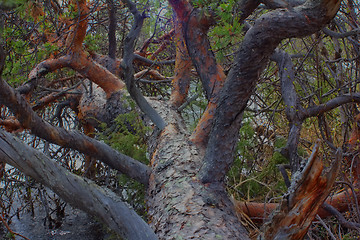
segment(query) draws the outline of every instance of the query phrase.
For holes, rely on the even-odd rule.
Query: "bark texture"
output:
[[[150,224],[160,239],[248,239],[247,232],[238,220],[235,214],[233,205],[227,195],[224,186],[220,184],[216,185],[204,185],[196,179],[196,175],[201,164],[201,160],[203,156],[197,148],[187,140],[189,137],[180,116],[165,103],[153,102],[157,109],[169,124],[161,133],[158,138],[154,153],[151,158],[151,165],[153,169],[150,179],[148,190],[148,198],[147,203],[149,210],[150,220]]]
[[[235,63],[228,75],[223,88],[220,93],[220,99],[216,110],[214,123],[207,146],[204,164],[199,175],[200,179],[205,183],[211,182],[222,181],[233,161],[235,147],[237,140],[243,112],[249,99],[253,92],[257,83],[260,74],[268,60],[279,43],[284,39],[294,37],[302,37],[313,33],[319,30],[334,17],[340,5],[340,0],[324,0],[320,1],[308,1],[304,4],[291,10],[276,10],[264,15],[255,21],[254,25],[246,34],[235,59]]]
[[[38,116],[31,108],[25,99],[20,94],[16,92],[5,82],[0,77],[0,104],[3,104],[9,108],[17,117],[24,128],[30,129],[33,134],[59,146],[71,148],[83,153],[94,157],[100,160],[114,168],[146,185],[148,180],[150,169],[144,164],[116,151],[109,146],[103,143],[75,131],[68,131],[62,128],[53,126]]]

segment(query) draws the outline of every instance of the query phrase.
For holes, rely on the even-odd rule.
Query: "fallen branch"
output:
[[[132,239],[136,240],[140,239],[149,240],[147,239],[158,239],[151,229],[134,210],[130,209],[128,205],[122,201],[118,196],[109,190],[101,188],[90,180],[82,178],[69,172],[50,159],[42,153],[21,142],[10,134],[0,129],[0,160],[13,166],[32,178],[48,187],[60,196],[63,200],[80,209],[104,221],[108,226],[119,234],[125,239]]]

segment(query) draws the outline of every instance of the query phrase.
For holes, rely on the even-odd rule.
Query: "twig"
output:
[[[3,217],[3,216],[0,215],[0,219],[1,221],[10,233],[17,236],[21,237],[27,240],[31,240],[30,239],[20,234],[13,231],[9,226]]]

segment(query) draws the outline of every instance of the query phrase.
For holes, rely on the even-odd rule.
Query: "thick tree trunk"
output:
[[[153,154],[151,158],[151,164],[153,171],[151,175],[149,184],[147,202],[151,225],[160,239],[248,239],[247,232],[238,220],[235,213],[234,208],[226,193],[224,185],[205,185],[196,179],[196,175],[201,165],[201,161],[203,157],[203,153],[188,141],[188,137],[186,129],[179,115],[164,103],[152,102],[156,108],[169,124],[160,134]]]

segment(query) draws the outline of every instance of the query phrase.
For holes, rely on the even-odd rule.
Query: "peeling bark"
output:
[[[323,172],[323,164],[321,158],[317,158],[318,146],[317,144],[303,171],[293,179],[289,192],[284,198],[278,209],[275,210],[267,223],[263,226],[263,230],[259,238],[268,240],[275,239],[292,239],[294,240],[303,239],[320,207],[330,192],[334,183],[340,167],[342,152],[338,151],[333,165],[329,171],[325,174]]]
[[[182,26],[177,19],[175,19],[176,23],[175,24],[175,31],[176,51],[175,70],[173,82],[173,89],[170,98],[171,103],[175,108],[179,108],[186,100],[187,95],[190,84],[191,76],[191,66],[192,68],[191,60],[188,53],[185,41],[183,35],[183,30]]]
[[[207,37],[207,33],[210,26],[214,24],[215,20],[212,18],[206,16],[196,9],[194,10],[189,3],[183,2],[184,8],[179,8],[179,2],[169,1],[177,14],[178,20],[182,25],[184,38],[186,42],[188,52],[201,80],[205,95],[209,102],[190,139],[195,144],[200,147],[205,148],[209,139],[209,135],[213,122],[218,100],[219,92],[223,85],[225,78],[226,77],[222,68],[216,61],[215,55],[211,50],[211,46]]]
[[[203,155],[195,146],[187,141],[186,129],[178,113],[165,103],[157,102],[153,101],[152,103],[157,110],[166,120],[169,124],[161,133],[158,138],[154,153],[151,158],[151,167],[153,168],[148,189],[148,199],[147,197],[148,212],[151,217],[150,224],[160,239],[231,239],[249,239],[246,231],[237,218],[233,206],[227,195],[224,185],[220,184],[216,185],[204,185],[196,179],[196,175],[200,166],[200,161]]]

